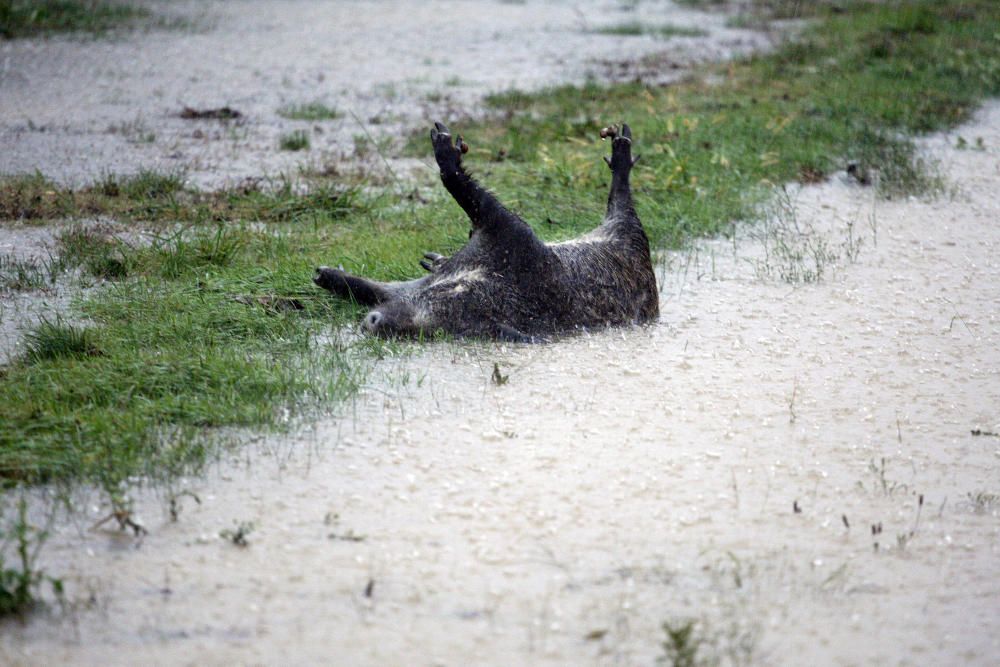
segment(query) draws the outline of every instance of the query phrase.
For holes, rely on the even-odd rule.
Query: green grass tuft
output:
[[[295,151],[308,150],[310,146],[310,142],[308,134],[303,130],[296,130],[292,132],[281,136],[279,140],[279,146],[282,150],[291,151]]]
[[[0,179],[0,220],[17,221],[71,217],[75,212],[75,203],[71,194],[59,188],[39,173],[31,175],[22,175]]]
[[[101,355],[93,336],[87,329],[64,323],[59,319],[52,321],[43,318],[36,327],[26,334],[24,341],[25,345],[24,358],[28,366],[55,360],[78,359]]]
[[[662,644],[664,655],[657,663],[672,667],[696,667],[708,663],[699,657],[699,653],[704,641],[698,634],[696,621],[688,620],[673,624],[665,622],[661,625],[666,636]]]
[[[600,27],[590,31],[597,34],[621,36],[638,36],[647,35],[665,39],[672,37],[701,37],[708,34],[704,29],[672,25],[649,25],[636,21],[632,21],[613,25]]]
[[[78,32],[101,33],[118,26],[134,24],[138,20],[150,18],[150,12],[143,7],[122,2],[95,0],[0,0],[0,36],[7,38],[27,37],[56,32]]]
[[[119,187],[120,194],[136,199],[166,199],[184,190],[184,175],[179,172],[162,173],[149,170],[142,170],[135,175],[124,180]]]
[[[294,120],[317,121],[338,119],[343,115],[334,108],[330,107],[323,103],[318,101],[309,103],[288,105],[283,107],[278,110],[278,114],[286,118]]]
[[[81,267],[90,275],[98,279],[113,280],[125,278],[129,273],[129,256],[123,243],[112,234],[107,227],[98,225],[87,226],[76,224],[60,232],[56,237],[59,251],[59,263],[62,268],[74,268]]]

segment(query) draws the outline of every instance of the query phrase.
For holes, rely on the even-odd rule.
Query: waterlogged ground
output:
[[[69,36],[0,42],[0,174],[40,172],[64,185],[89,184],[105,173],[130,174],[142,168],[184,172],[192,185],[214,189],[248,178],[295,176],[301,167],[320,169],[359,157],[369,170],[383,167],[377,153],[407,129],[428,126],[428,118],[455,119],[474,111],[483,95],[515,87],[524,91],[594,77],[602,81],[643,77],[661,80],[679,79],[693,62],[731,57],[768,44],[763,34],[726,27],[726,15],[693,11],[667,3],[535,0],[524,2],[481,0],[412,2],[391,0],[375,3],[262,0],[215,2],[148,2],[153,13],[189,27],[143,30],[106,40]],[[599,28],[641,22],[644,26],[695,29],[701,34],[618,36],[598,33]],[[333,119],[295,120],[280,115],[284,108],[319,103],[339,114]],[[188,106],[200,111],[228,106],[243,114],[237,121],[185,120],[179,115]],[[294,131],[305,132],[311,147],[308,151],[279,151],[280,138]],[[649,54],[658,63],[656,74],[636,62]],[[396,171],[420,166],[412,160],[396,162]]]
[[[138,500],[137,510],[151,532],[142,540],[90,527],[107,509],[91,508],[56,530],[41,564],[66,578],[71,607],[6,627],[0,661],[9,664],[249,664],[494,665],[651,664],[664,655],[664,622],[677,629],[692,619],[699,656],[737,664],[997,664],[1000,654],[1000,414],[1000,241],[995,224],[1000,214],[1000,104],[992,103],[972,124],[927,142],[954,192],[933,201],[874,202],[870,190],[838,181],[801,190],[770,231],[662,257],[662,321],[648,328],[610,331],[538,346],[435,345],[382,365],[385,380],[375,380],[345,415],[316,424],[296,437],[254,444],[189,486],[202,503],[181,495],[179,522],[169,521],[164,494]],[[779,274],[817,266],[787,258],[794,228],[827,253],[820,283],[788,284]],[[243,549],[218,534],[253,523]]]

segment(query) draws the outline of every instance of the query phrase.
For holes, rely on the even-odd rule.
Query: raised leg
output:
[[[620,132],[614,127],[604,128],[601,132],[601,138],[612,137],[612,150],[611,157],[604,158],[612,172],[612,179],[608,202],[608,208],[607,213],[609,217],[620,215],[634,215],[634,205],[632,199],[629,180],[631,170],[640,157],[631,158],[632,133],[628,125],[623,123]]]
[[[469,149],[460,136],[453,145],[451,132],[441,122],[436,122],[430,134],[436,160],[440,169],[441,178],[445,187],[470,218],[474,229],[496,234],[530,230],[526,223],[505,208],[493,195],[479,185],[464,169],[461,162],[461,155]]]
[[[343,298],[352,300],[362,305],[369,306],[377,305],[388,299],[392,294],[385,284],[349,274],[341,270],[327,267],[318,267],[315,273],[313,280],[315,284]]]

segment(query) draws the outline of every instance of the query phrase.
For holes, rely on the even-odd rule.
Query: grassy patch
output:
[[[148,9],[141,6],[109,0],[0,0],[0,36],[7,38],[20,38],[62,32],[102,33],[116,27],[134,25],[140,21],[148,21],[152,16]]]
[[[89,478],[113,488],[135,473],[167,474],[203,460],[222,426],[281,426],[287,414],[323,408],[354,390],[367,360],[393,349],[376,340],[351,345],[338,335],[340,325],[356,322],[359,308],[333,300],[310,284],[313,267],[324,263],[385,280],[420,276],[418,261],[425,251],[453,252],[468,239],[468,222],[439,186],[404,197],[331,174],[302,186],[279,181],[208,193],[191,190],[181,174],[146,172],[130,177],[107,176],[91,186],[75,190],[57,186],[39,175],[0,180],[0,220],[24,220],[114,218],[115,227],[80,223],[59,235],[59,260],[108,283],[77,307],[84,329],[43,321],[24,355],[0,371],[0,476],[17,479]],[[698,235],[726,232],[735,220],[755,220],[780,182],[814,182],[855,163],[889,197],[925,192],[935,184],[929,165],[922,164],[909,136],[953,125],[967,118],[980,99],[1000,93],[1000,8],[993,2],[938,3],[850,4],[844,13],[822,13],[821,23],[774,53],[705,69],[706,76],[668,87],[635,83],[554,88],[534,95],[514,91],[490,97],[490,117],[454,127],[473,145],[466,161],[484,182],[550,241],[571,237],[598,224],[606,200],[609,172],[599,157],[609,149],[596,138],[601,126],[624,119],[632,125],[642,161],[633,173],[637,205],[655,246],[677,246]],[[430,159],[426,128],[414,135],[409,151]],[[392,147],[371,145],[367,136],[358,151],[376,154]],[[805,249],[827,261],[829,250]],[[130,236],[116,233],[124,223],[133,228]]]
[[[43,199],[41,211],[116,217],[120,224],[84,222],[67,226],[57,236],[57,264],[109,282],[107,286],[78,307],[86,327],[55,320],[41,321],[25,338],[21,355],[0,371],[0,477],[29,480],[84,477],[112,490],[136,472],[160,478],[200,465],[219,426],[282,426],[290,414],[325,408],[352,392],[361,379],[368,353],[344,341],[339,328],[357,318],[358,308],[334,301],[310,284],[312,269],[319,264],[344,262],[364,271],[363,255],[350,262],[340,242],[346,236],[354,248],[378,245],[378,219],[368,219],[368,201],[334,183],[317,183],[307,192],[296,192],[289,182],[211,193],[190,191],[176,175],[145,173],[130,179],[105,177],[97,184],[74,192],[33,177],[26,181]],[[25,180],[18,178],[12,190],[25,194]],[[132,231],[123,239],[123,222],[131,223]]]
[[[318,295],[301,294],[288,309],[260,283],[275,278],[262,266],[256,273],[247,264],[221,261],[194,245],[190,262],[180,269],[176,257],[166,259],[160,270],[174,280],[137,277],[86,303],[82,312],[92,324],[85,328],[44,320],[27,336],[22,356],[2,371],[0,418],[0,477],[34,480],[85,477],[113,490],[129,476],[141,472],[157,479],[201,464],[215,426],[280,426],[292,405],[298,413],[335,402],[354,389],[361,375],[361,363],[347,364],[349,353],[332,328],[346,319]],[[318,334],[330,336],[323,343]]]
[[[294,151],[308,150],[310,146],[310,142],[308,134],[302,130],[296,130],[292,132],[281,136],[279,140],[279,146],[281,150]]]
[[[328,106],[321,102],[313,102],[309,103],[289,105],[285,106],[278,110],[278,114],[286,118],[296,120],[314,121],[331,120],[340,118],[342,114],[334,108]]]
[[[672,25],[649,25],[636,21],[632,21],[598,28],[591,31],[597,34],[624,36],[641,36],[646,35],[660,38],[681,37],[700,37],[709,34],[703,29]]]
[[[743,0],[739,1],[729,0],[675,0],[677,4],[703,10],[713,10],[731,8],[739,9],[746,15],[751,14],[762,19],[786,19],[805,18],[821,15],[832,10],[841,11],[843,3],[838,0]]]
[[[182,224],[201,224],[240,220],[266,223],[307,222],[344,217],[357,212],[359,205],[359,187],[328,180],[316,182],[307,192],[297,192],[291,180],[247,182],[233,189],[207,192],[186,188],[183,174],[172,172],[141,171],[132,176],[107,175],[91,186],[79,189],[61,187],[38,174],[0,179],[0,220],[38,222],[99,216],[105,216],[133,223]]]

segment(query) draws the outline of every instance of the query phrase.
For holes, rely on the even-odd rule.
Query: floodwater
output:
[[[15,664],[152,664],[549,665],[649,665],[664,654],[664,622],[675,628],[695,619],[700,655],[730,664],[997,664],[1000,654],[1000,449],[1000,340],[1000,202],[1000,103],[991,103],[971,124],[925,142],[954,190],[939,199],[875,202],[870,190],[836,180],[793,195],[797,223],[830,247],[861,246],[853,261],[830,259],[819,283],[791,284],[775,277],[766,238],[706,242],[684,253],[661,255],[662,317],[656,325],[577,336],[547,345],[429,345],[411,357],[389,361],[345,415],[315,423],[292,439],[261,442],[235,454],[206,479],[189,482],[201,503],[182,496],[180,521],[169,521],[162,498],[139,498],[137,508],[151,533],[142,540],[88,526],[106,511],[95,507],[55,530],[42,566],[66,578],[74,608],[6,626],[0,661]],[[242,522],[254,524],[243,549],[218,536]],[[983,140],[981,150],[954,149],[958,137]]]
[[[155,14],[184,18],[191,28],[145,30],[108,39],[61,37],[0,42],[0,174],[38,171],[59,182],[76,185],[90,183],[105,173],[128,174],[143,168],[183,172],[194,186],[209,188],[231,185],[245,178],[296,176],[300,168],[336,166],[343,171],[345,159],[368,161],[367,171],[383,167],[370,142],[401,139],[412,128],[461,118],[477,110],[484,94],[514,88],[530,90],[561,83],[643,77],[663,81],[683,77],[691,63],[725,58],[765,47],[769,40],[761,33],[726,27],[726,14],[696,12],[670,3],[458,0],[338,2],[303,0],[192,1],[148,3]],[[616,36],[596,33],[597,28],[634,22],[702,29],[706,34],[693,37]],[[281,107],[319,102],[340,111],[340,119],[313,122],[287,119],[278,114]],[[199,110],[229,106],[244,114],[237,122],[183,120],[178,116],[186,105]],[[301,152],[278,151],[279,138],[295,129],[308,133],[312,149]],[[659,72],[636,68],[639,58],[650,55],[661,65]],[[393,160],[399,173],[424,166],[421,160]]]

